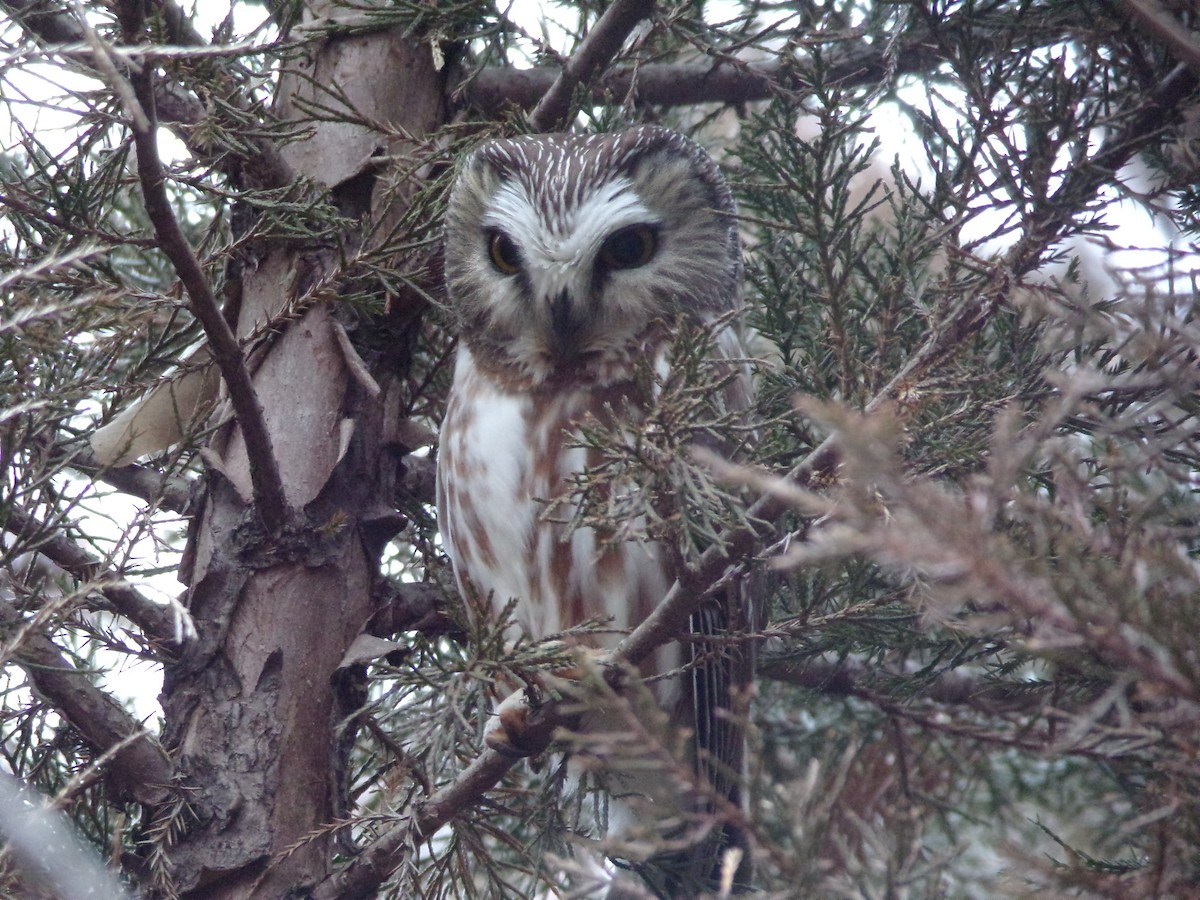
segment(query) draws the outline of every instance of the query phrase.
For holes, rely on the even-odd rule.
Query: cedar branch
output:
[[[14,505],[7,510],[4,529],[30,543],[29,549],[41,554],[79,581],[97,583],[97,589],[114,610],[136,625],[147,640],[160,645],[176,644],[191,627],[182,623],[168,606],[152,600],[124,582],[119,575],[106,569],[103,563],[67,537]]]
[[[1039,715],[1051,701],[1061,710],[1064,698],[1045,696],[1053,685],[1034,682],[1014,684],[955,674],[949,674],[930,682],[914,695],[905,697],[906,704],[920,701],[941,706],[961,706],[977,710],[986,714]],[[770,661],[759,667],[759,677],[808,689],[829,696],[854,696],[883,707],[896,703],[896,699],[875,687],[881,680],[879,669],[843,660],[817,659],[804,660],[784,659]],[[1091,702],[1096,698],[1082,690],[1079,706]]]
[[[1158,134],[1172,112],[1193,91],[1198,79],[1185,66],[1178,66],[1121,132],[1104,142],[1090,161],[1072,170],[1055,193],[1028,218],[1023,236],[1003,258],[992,266],[988,281],[933,331],[925,343],[866,405],[864,413],[877,411],[919,383],[984,327],[1003,303],[1018,280],[1035,268],[1045,252],[1060,239],[1071,218],[1084,210],[1101,186],[1116,177],[1116,173]],[[765,494],[748,509],[743,525],[732,530],[703,554],[694,567],[675,583],[651,615],[614,649],[614,656],[636,665],[649,656],[656,648],[679,633],[700,603],[721,583],[738,560],[747,559],[771,530],[764,523],[775,522],[785,511],[788,503],[776,494]],[[788,473],[787,479],[799,485],[809,485],[816,474],[830,471],[836,464],[836,441],[830,436]],[[918,394],[907,406],[920,402]]]
[[[160,123],[172,127],[173,133],[198,157],[226,171],[248,173],[255,185],[264,188],[282,187],[294,181],[294,174],[282,157],[274,140],[254,135],[243,136],[240,143],[248,143],[252,150],[242,154],[236,153],[228,142],[212,145],[205,144],[200,136],[211,133],[212,127],[195,127],[212,121],[245,129],[236,122],[221,122],[227,117],[223,110],[229,105],[246,114],[252,106],[241,90],[233,89],[222,104],[207,106],[180,84],[155,83],[155,105]],[[90,43],[84,27],[66,8],[56,8],[39,0],[0,0],[0,5],[27,34],[53,52],[58,52],[101,75],[106,64],[94,49],[86,49]],[[169,38],[174,44],[206,52],[210,49],[179,5],[169,0],[158,0],[158,6],[168,26]],[[116,55],[107,61],[128,77],[128,68],[124,56]],[[152,56],[153,48],[143,50],[145,58]],[[130,58],[136,59],[140,54],[130,52]]]

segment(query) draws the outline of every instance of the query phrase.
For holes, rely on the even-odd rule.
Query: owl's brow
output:
[[[579,192],[581,196],[565,197],[555,191],[556,185],[530,185],[525,178],[507,180],[497,189],[481,219],[481,226],[497,228],[527,246],[533,244],[546,257],[575,261],[613,232],[631,224],[659,224],[659,217],[643,204],[628,178],[621,176],[592,185],[591,192]]]

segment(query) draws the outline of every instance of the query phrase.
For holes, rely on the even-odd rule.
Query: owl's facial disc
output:
[[[579,358],[613,349],[613,338],[635,339],[647,323],[648,305],[633,301],[645,293],[644,283],[661,250],[661,221],[640,199],[628,178],[618,177],[595,186],[590,192],[549,203],[545,197],[531,196],[526,186],[515,181],[501,182],[481,220],[481,253],[534,334],[542,352],[553,363],[581,362]]]

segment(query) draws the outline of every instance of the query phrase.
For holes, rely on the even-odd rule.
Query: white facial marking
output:
[[[505,181],[496,192],[481,220],[482,227],[499,229],[517,241],[529,275],[540,288],[565,288],[572,279],[590,270],[590,261],[605,239],[620,228],[639,223],[658,223],[658,218],[640,200],[630,179],[618,177],[600,184],[587,196],[570,198],[576,202],[548,209],[531,196],[523,184],[515,180]]]

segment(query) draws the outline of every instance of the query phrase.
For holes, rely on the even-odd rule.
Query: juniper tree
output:
[[[537,896],[594,878],[586,845],[570,837],[588,810],[562,801],[563,711],[546,708],[544,755],[526,764],[485,749],[481,729],[500,677],[554,666],[559,647],[504,642],[501,624],[467,612],[439,548],[431,474],[454,340],[441,300],[439,216],[455,161],[487,135],[663,122],[688,131],[717,154],[739,198],[760,402],[751,465],[686,451],[686,432],[656,429],[657,451],[588,432],[606,463],[579,487],[596,522],[630,514],[605,502],[604,481],[646,468],[641,512],[690,554],[689,576],[616,651],[634,661],[674,635],[689,606],[733,570],[749,571],[772,612],[763,630],[736,637],[759,648],[750,824],[764,896],[1183,896],[1197,880],[1197,549],[1196,86],[1200,47],[1189,5],[1155,2],[575,4],[522,13],[490,4],[239,3],[218,23],[166,1],[64,4],[5,0],[0,308],[0,659],[5,677],[0,732],[5,769],[85,844],[38,853],[6,787],[4,891],[71,895],[55,878],[89,855],[145,896]],[[696,422],[706,371],[680,348],[692,383],[663,393],[662,422]],[[630,753],[671,755],[630,719]]]

